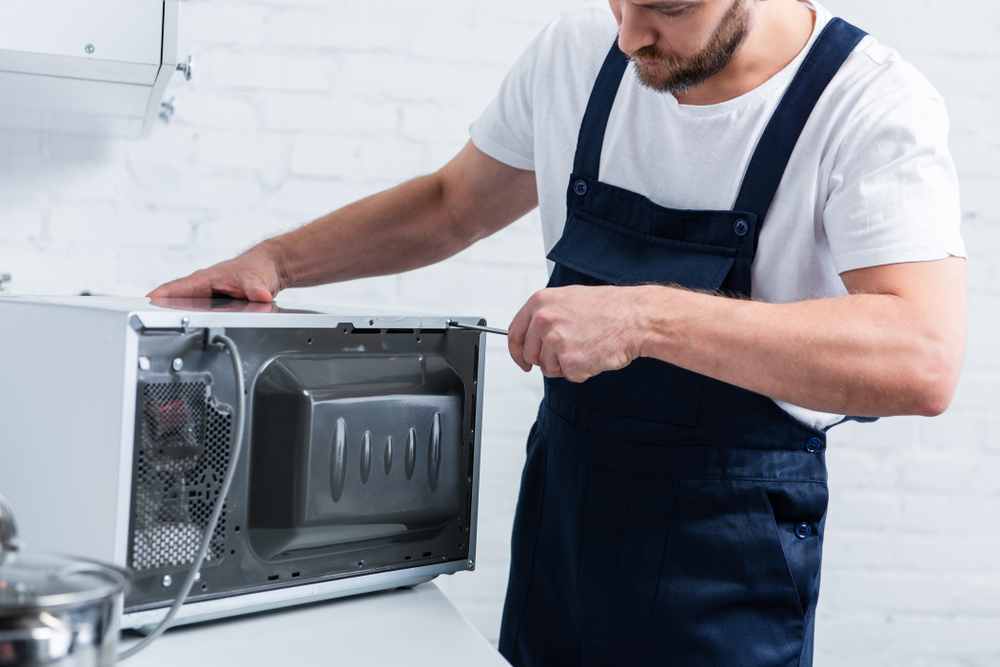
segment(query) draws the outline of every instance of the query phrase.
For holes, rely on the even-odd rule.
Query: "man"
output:
[[[552,268],[549,287],[536,293],[510,323],[509,353],[526,372],[537,364],[546,377],[546,396],[530,438],[512,542],[512,563],[499,648],[515,664],[810,665],[826,504],[825,430],[846,418],[940,414],[951,401],[961,365],[965,332],[964,248],[958,230],[957,184],[947,148],[947,117],[937,93],[894,52],[818,7],[789,0],[612,0],[561,16],[535,40],[508,76],[498,97],[471,129],[472,141],[445,167],[258,245],[237,258],[156,289],[150,296],[208,296],[217,292],[267,302],[282,289],[406,270],[442,260],[539,206]]]

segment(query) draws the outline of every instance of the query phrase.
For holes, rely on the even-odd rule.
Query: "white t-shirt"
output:
[[[764,224],[752,268],[752,296],[765,302],[784,303],[846,295],[841,272],[872,266],[966,255],[961,235],[957,177],[947,144],[948,120],[943,100],[928,82],[895,52],[868,36],[855,49],[818,102],[797,143]],[[600,164],[599,180],[644,195],[658,205],[680,209],[732,209],[754,148],[791,80],[831,15],[815,2],[808,5],[817,13],[812,38],[796,59],[769,81],[739,98],[709,106],[679,105],[675,97],[642,87],[630,62],[624,75],[608,122]],[[606,2],[561,14],[530,45],[507,76],[498,95],[469,130],[474,144],[488,155],[511,166],[535,171],[546,254],[560,238],[566,216],[565,199],[581,122],[597,75],[617,32],[617,24]],[[843,418],[779,402],[793,417],[821,429]]]

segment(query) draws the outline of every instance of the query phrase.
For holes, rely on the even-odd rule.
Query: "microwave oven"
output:
[[[284,307],[223,299],[149,299],[92,297],[37,297],[0,295],[0,490],[17,512],[21,535],[32,550],[67,553],[127,566],[133,577],[124,599],[123,628],[149,629],[165,616],[193,562],[216,502],[224,505],[199,577],[174,622],[182,624],[420,583],[440,575],[474,569],[485,347],[480,332],[449,327],[449,320],[482,326],[480,318],[446,318],[327,307]],[[231,462],[236,380],[226,348],[212,345],[213,333],[223,333],[237,343],[245,381],[243,444],[227,496],[219,498],[221,480]]]

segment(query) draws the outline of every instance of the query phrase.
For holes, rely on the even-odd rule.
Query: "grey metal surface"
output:
[[[212,556],[203,568],[203,583],[193,591],[193,602],[250,592],[448,562],[466,570],[474,520],[475,382],[482,334],[447,329],[430,331],[358,329],[342,324],[334,328],[226,328],[242,351],[244,371],[248,381],[249,456],[240,464]],[[171,601],[161,584],[164,573],[179,578],[190,561],[191,547],[202,533],[212,472],[226,468],[219,449],[185,445],[186,433],[197,443],[203,433],[223,431],[189,418],[208,406],[210,416],[234,402],[231,372],[226,372],[224,355],[204,349],[204,330],[148,330],[140,335],[140,355],[150,359],[150,369],[138,374],[144,417],[137,421],[133,548],[128,563],[137,570],[125,607],[129,613],[162,607]],[[365,433],[379,446],[392,435],[397,452],[391,470],[373,469],[364,482],[361,466]],[[441,412],[443,429],[438,490],[430,489],[434,415]],[[150,419],[171,422],[183,416],[184,430],[178,422],[167,427],[167,439],[149,438]],[[173,371],[172,360],[183,358],[183,371]],[[412,440],[413,455],[407,466],[407,440]],[[144,499],[164,499],[148,508]],[[335,437],[343,420],[343,438]]]
[[[461,508],[463,441],[463,382],[446,360],[432,349],[426,355],[404,354],[354,357],[284,355],[271,361],[257,378],[255,390],[255,441],[251,491],[250,540],[256,556],[269,561],[285,552],[368,539],[399,537],[419,530],[438,530],[447,525]],[[372,459],[377,457],[381,463],[372,475]],[[442,417],[446,427],[442,444],[440,426]],[[278,475],[277,469],[291,471],[290,475]],[[434,425],[438,425],[438,438],[434,439]]]
[[[473,481],[471,514],[473,518],[470,528],[469,545],[469,569],[474,571],[477,543],[479,491],[481,475],[480,471],[481,459],[483,412],[483,403],[481,399],[484,393],[485,370],[486,362],[486,333],[481,333],[479,337],[477,370],[476,374],[476,389],[474,396],[476,401],[474,409],[475,417],[475,422],[473,453]]]

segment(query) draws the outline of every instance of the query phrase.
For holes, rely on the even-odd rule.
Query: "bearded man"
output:
[[[551,273],[549,285],[531,298],[510,324],[509,353],[524,370],[541,367],[547,388],[529,443],[512,540],[512,562],[499,648],[514,665],[802,666],[811,664],[827,496],[824,452],[827,429],[844,420],[943,412],[954,393],[962,358],[966,323],[964,267],[955,171],[947,147],[947,117],[941,97],[898,54],[820,7],[794,0],[614,0],[561,15],[531,44],[506,79],[497,98],[471,128],[471,142],[442,170],[346,207],[291,233],[268,240],[234,259],[156,289],[150,296],[232,296],[267,302],[282,289],[410,269],[448,257],[539,206]]]

